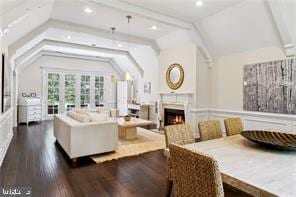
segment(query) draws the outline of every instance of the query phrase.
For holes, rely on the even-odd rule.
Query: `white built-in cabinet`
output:
[[[75,107],[86,108],[92,108],[100,106],[108,107],[110,99],[109,99],[111,92],[111,73],[88,72],[61,70],[43,69],[43,99],[42,108],[44,118],[50,118],[53,114],[63,113],[70,110]]]
[[[31,97],[21,97],[19,98],[18,113],[18,122],[20,123],[24,123],[28,124],[30,122],[37,121],[41,121],[42,119],[42,115],[41,102],[40,98],[36,97],[37,98]]]
[[[128,86],[127,81],[118,81],[117,84],[117,108],[119,111],[119,116],[124,116],[128,114]]]

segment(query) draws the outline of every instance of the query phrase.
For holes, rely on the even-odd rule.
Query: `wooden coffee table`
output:
[[[129,121],[125,121],[124,118],[118,118],[118,132],[119,138],[127,140],[132,140],[137,138],[137,127],[140,126],[147,126],[152,124],[152,121],[136,118],[131,118],[131,120]]]

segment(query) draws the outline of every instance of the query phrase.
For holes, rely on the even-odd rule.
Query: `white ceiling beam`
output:
[[[44,50],[43,49],[33,54],[28,58],[17,64],[16,64],[15,68],[19,74],[20,73],[24,70],[24,69],[35,61],[42,56],[62,57],[69,58],[73,58],[87,60],[103,62],[107,62],[107,63],[111,64],[111,65],[120,77],[122,79],[124,79],[124,75],[125,73],[115,61],[111,58],[107,58],[95,56],[81,55],[77,56],[77,54],[65,52],[61,53],[56,51]]]
[[[293,41],[292,35],[290,31],[291,30],[293,31],[291,26],[289,29],[283,17],[284,14],[283,5],[284,2],[279,0],[267,0],[267,4],[269,5],[270,10],[278,31],[279,31],[280,39],[281,40],[283,44],[283,48],[287,57],[291,57],[296,55],[296,48]]]
[[[211,63],[212,61],[212,56],[209,51],[204,41],[201,36],[201,34],[200,34],[198,29],[199,29],[198,25],[196,24],[194,24],[193,36],[192,34],[192,36],[196,43],[199,43],[199,47],[205,58],[205,60],[207,63]]]
[[[71,43],[60,41],[48,39],[45,39],[37,45],[36,45],[31,49],[28,51],[33,50],[34,50],[35,47],[41,47],[45,45],[66,48],[73,48],[77,49],[93,51],[97,52],[101,52],[110,54],[121,55],[127,56],[128,58],[133,64],[137,70],[140,74],[142,76],[144,75],[144,71],[141,67],[133,57],[132,54],[127,51],[123,50],[114,49],[106,48],[95,46],[91,46],[80,44],[75,43]]]
[[[57,20],[50,19],[45,23],[40,26],[14,43],[10,46],[9,47],[9,54],[14,54],[17,50],[43,33],[48,29],[51,28],[61,29],[69,32],[70,31],[74,32],[87,34],[107,39],[112,39],[112,35],[111,35],[110,31],[98,28],[94,28],[86,26],[80,25],[74,23]],[[156,54],[159,54],[160,50],[155,41],[153,40],[135,36],[129,36],[126,34],[121,33],[117,32],[116,34],[116,38],[118,41],[125,42],[128,40],[132,43],[136,44],[149,46],[153,49]]]
[[[43,50],[41,51],[42,55],[46,55],[56,57],[63,57],[75,59],[89,60],[92,61],[106,62],[112,65],[113,68],[117,73],[120,77],[122,79],[124,79],[125,72],[121,69],[119,65],[115,62],[113,58],[107,58],[100,56],[79,55],[78,55],[74,53],[66,52],[61,52],[45,50]]]
[[[120,77],[122,79],[124,79],[124,75],[125,73],[115,61],[111,58],[107,58],[98,56],[78,55],[73,53],[67,52],[59,52],[55,51],[47,50],[42,49],[36,53],[32,54],[32,55],[30,58],[26,59],[22,62],[19,62],[16,66],[15,68],[18,70],[18,73],[21,73],[23,70],[24,69],[31,64],[40,57],[43,56],[62,57],[68,58],[72,58],[86,60],[104,62],[106,62],[110,64]]]
[[[192,28],[192,24],[186,21],[185,21],[162,14],[156,12],[136,5],[118,0],[111,0],[113,1],[107,0],[83,0],[90,3],[98,4],[122,11],[126,11],[145,18],[160,22],[161,23],[187,30],[191,30]]]
[[[79,44],[53,40],[47,39],[45,39],[37,44],[33,47],[28,50],[24,53],[17,56],[14,56],[15,64],[19,64],[29,57],[32,54],[37,53],[42,50],[43,46],[50,46],[66,48],[71,48],[85,50],[96,52],[112,54],[119,55],[123,55],[127,57],[135,67],[138,72],[142,77],[144,75],[144,71],[141,67],[133,57],[128,51],[113,49],[98,47],[94,46],[90,46]]]
[[[179,28],[180,29],[187,30],[191,32],[194,40],[197,45],[199,46],[208,62],[212,62],[212,57],[202,38],[202,37],[198,31],[198,29],[193,23],[169,16],[138,6],[135,5],[130,3],[120,1],[120,0],[84,0],[84,1],[95,4],[98,4],[102,6],[106,6],[111,8],[127,12],[132,13],[138,16],[148,19],[156,21],[160,23]]]

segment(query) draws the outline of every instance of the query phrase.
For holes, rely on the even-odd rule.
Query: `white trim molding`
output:
[[[277,28],[278,29],[280,38],[283,44],[283,48],[287,57],[291,57],[296,55],[296,50],[295,46],[293,42],[292,34],[291,30],[294,28],[292,27],[289,28],[283,16],[285,15],[282,13],[286,12],[283,2],[279,0],[267,0],[271,13]]]
[[[13,110],[12,108],[5,113],[1,115],[0,116],[0,166],[1,166],[7,151],[10,143],[12,139],[13,135],[13,125],[12,127],[13,122],[13,118],[12,114]]]
[[[296,132],[296,115],[277,114],[273,113],[256,112],[246,111],[236,111],[219,109],[203,108],[205,109],[199,108],[195,109],[191,109],[191,113],[193,113],[195,118],[195,136],[199,136],[197,125],[198,121],[211,120],[215,119],[220,120],[221,124],[222,131],[225,132],[224,119],[232,117],[240,117],[243,122],[245,130],[257,129],[261,130],[266,129],[272,129],[289,132]]]

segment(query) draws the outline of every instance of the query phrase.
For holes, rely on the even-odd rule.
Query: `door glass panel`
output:
[[[59,82],[60,76],[59,74],[49,73],[48,76],[48,114],[58,114],[59,98]]]
[[[81,108],[85,108],[89,106],[90,104],[90,76],[86,75],[82,75],[81,78],[81,85],[80,100],[80,104]]]
[[[102,76],[95,76],[95,104],[96,108],[98,106],[104,106],[104,77]]]
[[[70,111],[73,108],[75,108],[75,75],[73,74],[66,74],[65,77],[65,107],[66,111]]]

